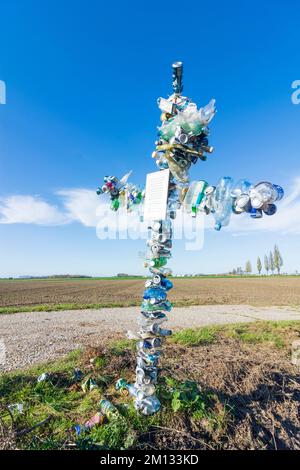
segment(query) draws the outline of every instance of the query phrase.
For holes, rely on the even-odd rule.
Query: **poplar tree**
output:
[[[269,262],[269,259],[267,255],[265,255],[264,258],[264,266],[267,273],[267,276],[270,268]]]
[[[280,270],[283,264],[283,260],[281,254],[277,245],[275,245],[274,250],[274,263],[275,267],[277,270],[278,275],[280,274]]]
[[[272,251],[271,251],[269,255],[269,268],[271,271],[273,276],[275,268],[274,257]]]
[[[257,260],[257,269],[259,273],[260,276],[262,268],[262,263],[260,257],[258,257]]]

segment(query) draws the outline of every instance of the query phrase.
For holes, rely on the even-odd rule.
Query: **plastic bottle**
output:
[[[223,177],[219,182],[214,193],[214,213],[213,213],[215,220],[215,229],[219,231],[222,226],[227,226],[229,223],[232,210],[232,199],[231,192],[233,185],[233,179],[230,177]]]
[[[110,416],[118,414],[118,410],[117,409],[109,400],[103,399],[99,402],[100,411],[106,416],[110,417]]]
[[[129,385],[125,379],[119,379],[116,384],[115,388],[118,390],[124,390],[132,396],[135,397],[137,397],[137,389],[135,386],[135,385],[130,384]]]
[[[153,259],[148,262],[147,261],[147,265],[149,264],[150,267],[159,268],[160,268],[166,265],[168,260],[166,257],[161,257]]]
[[[120,204],[119,199],[115,199],[113,200],[112,200],[111,204],[111,208],[113,211],[117,211],[119,208]]]
[[[250,190],[253,186],[251,182],[249,180],[245,179],[240,179],[233,187],[231,191],[231,196],[235,198],[241,196],[241,194],[248,194]]]
[[[261,182],[257,184],[251,189],[249,193],[250,195],[252,207],[256,209],[261,209],[264,205],[272,203],[276,201],[278,197],[282,197],[281,191],[277,189],[274,185],[268,182]]]
[[[198,208],[205,196],[205,191],[208,186],[207,182],[202,180],[198,181],[193,181],[190,185],[185,197],[183,204],[184,209],[187,213],[191,213],[194,217],[197,213]]]

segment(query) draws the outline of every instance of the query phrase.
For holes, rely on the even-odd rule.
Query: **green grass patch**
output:
[[[260,321],[251,323],[228,325],[224,327],[224,334],[229,337],[240,340],[242,342],[255,344],[260,343],[269,343],[278,348],[283,348],[290,343],[286,341],[290,334],[300,334],[300,321]]]
[[[222,337],[230,337],[246,343],[268,343],[279,348],[286,347],[289,334],[300,335],[300,321],[258,321],[256,322],[242,323],[227,325],[216,325],[199,328],[190,328],[179,331],[172,335],[169,341],[189,347],[203,345],[212,344]]]
[[[221,327],[215,326],[207,327],[192,329],[193,328],[186,329],[179,331],[172,335],[169,341],[176,343],[181,344],[185,346],[194,346],[211,344],[217,340],[217,334]]]

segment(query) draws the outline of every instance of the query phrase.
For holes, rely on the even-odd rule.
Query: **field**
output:
[[[144,283],[144,279],[88,279],[66,280],[0,280],[0,313],[34,309],[46,310],[98,307],[131,306],[140,304]],[[300,277],[274,276],[266,277],[244,277],[239,278],[221,277],[207,277],[174,279],[174,288],[170,292],[169,298],[175,305],[180,306],[214,304],[247,304],[257,306],[283,305],[296,306],[300,305]]]
[[[286,322],[262,322],[245,325],[231,325],[179,331],[167,342],[162,362],[163,367],[158,386],[158,392],[162,405],[160,412],[147,418],[135,412],[130,397],[121,395],[115,388],[116,380],[122,377],[132,382],[135,363],[135,347],[129,340],[117,340],[101,346],[83,351],[75,351],[60,361],[0,376],[0,449],[192,449],[300,449],[300,432],[299,411],[300,389],[299,371],[290,362],[290,344],[300,334],[300,322]],[[77,436],[74,429],[75,424],[82,424],[97,412],[100,399],[106,397],[118,408],[116,414],[108,418],[105,423]],[[97,385],[92,391],[84,392],[81,387],[81,382],[88,377],[93,377]],[[37,383],[37,377],[46,370],[49,375],[45,381]],[[7,405],[16,403],[23,404],[23,410],[9,409]],[[74,367],[82,371],[83,379],[74,378]]]

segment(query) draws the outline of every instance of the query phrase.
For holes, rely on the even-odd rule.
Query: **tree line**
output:
[[[270,273],[274,274],[275,270],[279,276],[283,263],[283,259],[278,246],[275,245],[273,250],[269,254],[265,254],[263,260],[263,264],[260,257],[257,258],[256,264],[257,270],[260,276],[264,266],[264,269],[267,275]],[[245,265],[245,269],[244,270],[240,267],[233,269],[232,274],[252,274],[252,265],[250,260],[248,260]]]

